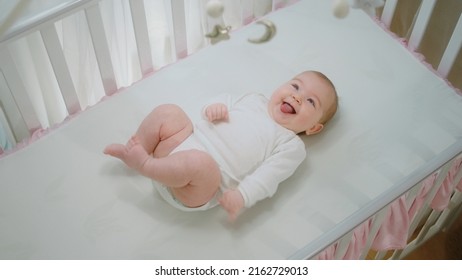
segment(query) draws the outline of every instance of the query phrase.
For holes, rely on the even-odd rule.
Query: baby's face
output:
[[[305,132],[308,134],[313,134],[318,132],[322,129],[323,125],[319,123],[325,111],[334,101],[335,96],[332,87],[322,78],[315,73],[311,72],[305,72],[295,77],[274,91],[270,99],[269,106],[269,112],[272,118],[279,124],[284,127],[297,133]]]

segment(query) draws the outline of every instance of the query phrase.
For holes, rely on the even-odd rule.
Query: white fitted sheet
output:
[[[0,259],[278,259],[302,257],[325,247],[404,192],[411,182],[421,179],[431,172],[431,167],[460,151],[462,134],[462,98],[401,45],[362,12],[352,10],[345,20],[333,18],[329,1],[306,0],[267,16],[278,26],[277,36],[269,43],[258,45],[248,43],[246,38],[258,36],[262,25],[251,25],[234,32],[229,40],[207,48],[157,72],[82,113],[23,149],[0,159]],[[305,139],[308,156],[293,176],[282,184],[274,197],[266,200],[249,209],[233,224],[228,223],[225,212],[219,208],[201,212],[184,212],[177,210],[161,199],[149,180],[129,170],[119,161],[102,154],[103,147],[112,142],[125,142],[133,133],[146,114],[159,104],[174,103],[182,106],[193,119],[198,119],[202,104],[217,94],[226,93],[238,95],[249,92],[260,92],[269,96],[276,87],[299,72],[307,69],[316,69],[328,75],[337,87],[340,99],[340,111],[323,133]]]

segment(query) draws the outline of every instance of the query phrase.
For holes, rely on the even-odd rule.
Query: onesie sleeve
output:
[[[251,174],[245,177],[240,183],[238,187],[244,199],[245,207],[249,208],[259,201],[274,195],[280,183],[291,176],[306,157],[306,151],[303,141],[297,136],[295,136],[288,141],[277,146],[269,157]]]

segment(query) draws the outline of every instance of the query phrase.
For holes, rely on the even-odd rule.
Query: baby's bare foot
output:
[[[127,143],[126,145],[118,144],[111,144],[105,148],[104,153],[118,158],[124,162],[128,167],[138,170],[141,168],[149,157],[149,156],[140,143],[136,136],[133,136]]]

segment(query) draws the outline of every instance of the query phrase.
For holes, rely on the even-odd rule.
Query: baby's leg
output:
[[[171,151],[186,139],[193,132],[193,125],[186,113],[179,106],[167,104],[157,107],[142,121],[135,135],[137,143],[141,144],[147,154],[151,154],[155,157],[163,157],[169,155]],[[124,161],[127,151],[131,149],[133,145],[132,139],[127,142],[127,145],[115,144],[111,144],[105,148],[104,153],[114,156]]]
[[[194,149],[176,152],[166,157],[158,158],[149,157],[141,169],[140,173],[157,181],[170,188],[173,195],[186,206],[191,207],[197,207],[202,205],[211,200],[218,190],[221,182],[221,172],[216,162],[208,153],[198,150]]]
[[[221,173],[214,159],[207,153],[197,150],[182,151],[169,155],[177,146],[190,136],[193,130],[193,126],[189,118],[182,109],[175,105],[162,105],[153,110],[143,121],[135,134],[126,145],[112,144],[107,147],[104,152],[122,160],[130,167],[137,170],[142,174],[159,182],[166,186],[171,188],[173,195],[185,205],[191,207],[196,207],[204,204],[210,200],[218,189],[221,179]]]
[[[135,135],[128,141],[126,145],[118,144],[111,144],[105,148],[104,153],[118,158],[124,162],[127,166],[131,168],[139,171],[149,157],[150,157],[144,148],[140,143],[138,137]]]
[[[136,133],[136,135],[141,145],[144,147],[148,154],[151,154],[155,157],[164,157],[168,155],[181,143],[193,133],[193,125],[191,121],[184,111],[179,106],[170,104],[167,104],[156,107],[143,121],[140,125]]]
[[[165,157],[155,158],[147,154],[145,150],[139,142],[137,136],[134,136],[126,146],[121,145],[123,149],[118,153],[118,157],[126,163],[130,167],[138,171],[143,175],[152,179],[170,188],[173,195],[186,206],[191,207],[197,207],[206,203],[214,196],[218,189],[221,181],[221,173],[214,159],[208,153],[195,149],[176,152]]]

